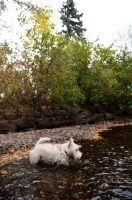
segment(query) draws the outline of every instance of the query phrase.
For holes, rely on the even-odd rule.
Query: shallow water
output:
[[[0,190],[0,199],[4,199],[11,200],[9,199],[21,200],[25,199],[30,200],[39,200],[43,199],[64,200],[80,199],[89,200],[97,200],[101,199],[106,200],[132,200],[132,126],[123,126],[119,127],[115,127],[110,130],[101,133],[102,139],[95,141],[79,141],[78,143],[82,145],[81,151],[84,153],[80,161],[76,163],[73,162],[69,168],[64,167],[60,167],[56,168],[42,164],[31,166],[28,158],[23,158],[19,160],[15,160],[8,164],[0,168],[1,173],[0,182],[1,183]]]

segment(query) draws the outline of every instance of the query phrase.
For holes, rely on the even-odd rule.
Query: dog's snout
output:
[[[75,159],[78,160],[81,158],[82,154],[83,153],[79,152]]]

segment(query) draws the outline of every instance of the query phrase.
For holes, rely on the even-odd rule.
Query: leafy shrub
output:
[[[52,12],[48,7],[43,9],[39,9],[35,12],[33,14],[29,20],[21,20],[21,23],[31,22],[31,26],[26,31],[26,38],[23,39],[23,50],[21,53],[21,57],[13,52],[6,43],[0,46],[0,71],[2,79],[1,78],[0,86],[1,94],[5,94],[3,98],[1,95],[1,101],[31,101],[35,98],[40,99],[49,99],[57,102],[64,108],[69,110],[74,107],[78,110],[81,105],[87,102],[95,105],[95,106],[108,108],[112,105],[121,109],[127,109],[132,108],[132,54],[125,48],[116,50],[113,45],[106,47],[100,44],[96,44],[86,41],[78,40],[76,37],[68,39],[64,36],[55,33],[54,24],[49,20]]]

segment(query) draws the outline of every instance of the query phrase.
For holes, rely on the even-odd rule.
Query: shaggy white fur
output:
[[[46,137],[42,138],[40,138],[37,142],[34,148],[34,149],[31,150],[29,156],[30,162],[31,164],[35,164],[39,162],[39,161],[43,161],[45,163],[52,163],[50,164],[56,163],[59,165],[69,165],[69,156],[74,156],[72,157],[76,160],[81,158],[82,154],[79,150],[79,148],[82,146],[80,145],[75,144],[73,139],[71,138],[69,141],[69,142],[61,144],[56,144],[46,143],[46,142],[51,140],[50,138]]]

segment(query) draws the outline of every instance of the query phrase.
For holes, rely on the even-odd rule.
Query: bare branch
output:
[[[36,10],[36,7],[28,1],[29,2],[23,2],[19,0],[14,0],[12,1],[16,3],[20,6],[19,7],[25,10],[31,11]]]

